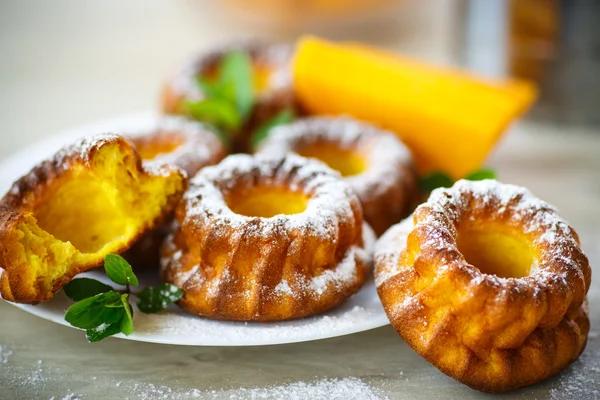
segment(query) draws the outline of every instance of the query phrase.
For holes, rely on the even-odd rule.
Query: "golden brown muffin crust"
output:
[[[206,168],[197,175],[176,212],[177,226],[163,248],[163,278],[185,291],[180,306],[193,313],[215,319],[268,321],[298,318],[325,311],[341,303],[358,290],[366,280],[370,262],[370,230],[363,222],[360,204],[356,196],[335,173],[318,162],[293,155],[273,158],[237,155],[228,157],[219,165]],[[264,216],[251,215],[253,210]],[[280,213],[283,206],[288,213]],[[277,205],[274,210],[267,210],[273,205]]]
[[[452,189],[437,189],[427,202],[416,209],[413,217],[393,227],[381,238],[376,251],[376,280],[380,297],[390,320],[400,334],[413,349],[446,374],[478,390],[500,392],[535,383],[555,374],[577,359],[585,347],[589,326],[586,295],[590,284],[591,272],[587,258],[580,248],[577,234],[557,213],[553,207],[539,200],[525,189],[492,181],[471,182],[459,180]],[[477,235],[494,235],[491,244],[503,245],[502,240],[511,245],[512,252],[524,257],[531,252],[530,270],[514,271],[515,276],[500,277],[496,274],[484,272],[495,260],[488,257],[488,264],[471,265],[461,250],[461,243],[467,235],[475,235],[470,229],[479,229]],[[512,260],[507,246],[499,258]],[[515,243],[502,235],[517,237]],[[479,247],[486,247],[486,242],[476,242]],[[524,254],[518,248],[519,243],[524,245]]]
[[[395,135],[369,124],[357,121],[348,117],[312,117],[298,120],[292,123],[273,129],[265,140],[261,142],[258,148],[259,153],[278,155],[290,152],[319,159],[343,174],[345,180],[357,194],[361,202],[365,219],[379,237],[392,225],[398,222],[410,212],[418,196],[417,177],[409,150]]]
[[[184,176],[179,169],[163,165],[156,165],[151,168],[143,167],[138,155],[130,143],[120,136],[109,134],[85,139],[56,153],[52,158],[37,165],[26,175],[14,183],[10,190],[0,201],[0,266],[3,270],[0,280],[0,292],[5,300],[26,303],[35,303],[50,300],[56,292],[76,274],[102,264],[105,254],[123,252],[142,234],[155,226],[174,208],[185,188]]]

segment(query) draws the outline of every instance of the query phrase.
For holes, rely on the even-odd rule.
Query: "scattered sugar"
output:
[[[193,398],[209,399],[248,400],[270,399],[275,400],[380,400],[388,398],[383,396],[374,388],[361,379],[354,377],[347,377],[343,378],[336,378],[322,379],[308,382],[304,381],[298,381],[283,385],[254,388],[248,388],[242,387],[230,389],[208,390],[193,389],[183,390],[177,390],[164,385],[144,384],[135,384],[129,389],[143,400],[151,400],[166,399],[175,400]]]
[[[337,379],[338,378],[329,379],[325,379],[314,382],[295,382],[287,385],[247,389],[242,388],[224,393],[218,391],[213,394],[213,398],[219,398],[221,394],[227,394],[231,400],[253,399],[270,399],[303,400],[307,399],[316,400],[374,400],[383,398],[371,387],[361,379],[352,377]]]
[[[171,335],[195,340],[199,343],[206,343],[219,337],[219,343],[233,342],[242,344],[248,342],[250,338],[260,336],[265,343],[291,342],[297,337],[304,336],[309,330],[311,337],[331,336],[351,331],[364,321],[381,313],[380,309],[355,306],[344,310],[336,310],[333,315],[321,315],[310,318],[266,324],[262,323],[248,323],[242,324],[233,322],[217,321],[184,314],[148,314],[136,321],[136,333],[140,334],[165,335]]]
[[[592,331],[589,335],[589,341],[585,351],[569,368],[561,373],[558,378],[557,383],[549,392],[549,399],[554,400],[579,399],[600,399],[600,341],[596,332]]]
[[[0,345],[0,363],[6,364],[13,353],[14,352],[5,345]]]

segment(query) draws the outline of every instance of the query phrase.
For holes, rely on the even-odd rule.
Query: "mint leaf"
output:
[[[86,336],[89,342],[97,342],[110,336],[117,334],[121,332],[120,323],[114,323],[110,324],[104,323],[94,328],[86,330]]]
[[[129,335],[133,332],[134,328],[133,323],[133,311],[131,306],[128,301],[128,294],[121,294],[121,300],[122,304],[125,311],[120,324],[120,329],[125,335]]]
[[[107,276],[114,282],[121,285],[127,285],[138,286],[139,284],[138,280],[132,269],[131,265],[124,259],[121,256],[113,254],[108,254],[105,258],[104,266]]]
[[[145,313],[158,313],[179,299],[183,296],[183,291],[175,286],[167,283],[164,283],[157,286],[145,288],[138,296],[138,308]]]
[[[254,84],[252,59],[248,53],[241,51],[232,51],[224,56],[219,65],[219,80],[223,85],[232,85],[234,93],[234,101],[242,121],[247,119],[254,105]]]
[[[103,312],[103,323],[111,324],[120,321],[123,317],[125,313],[124,307],[120,306],[122,307],[114,307],[108,308],[107,306]]]
[[[208,79],[202,76],[200,76],[195,79],[197,79],[197,83],[200,88],[204,94],[204,98],[215,98],[224,99],[230,102],[235,103],[235,91],[232,83],[222,82],[220,80]]]
[[[480,180],[491,179],[496,179],[496,173],[492,169],[486,168],[482,168],[484,169],[477,170],[472,172],[465,177],[466,180],[476,181]]]
[[[255,130],[251,139],[251,144],[252,148],[256,148],[260,143],[260,142],[266,138],[271,130],[276,127],[282,125],[292,122],[296,117],[295,112],[291,109],[284,109],[270,119],[265,122],[256,129]]]
[[[76,302],[93,296],[113,290],[113,288],[97,280],[83,277],[74,279],[70,282],[63,286],[63,289],[68,298]]]
[[[440,171],[438,172],[434,172],[424,177],[419,180],[419,186],[425,191],[431,191],[437,188],[442,187],[450,187],[454,184],[454,180],[446,174]]]
[[[114,303],[115,299],[119,299],[120,295],[113,291],[102,293],[80,301],[70,306],[65,315],[65,320],[75,327],[86,329],[92,329],[104,323],[112,323],[119,319],[119,309],[105,307],[106,304]]]
[[[222,98],[208,98],[197,102],[184,102],[183,104],[184,110],[197,120],[211,123],[217,127],[229,131],[234,131],[240,128],[242,122],[240,116],[235,108],[234,104]]]

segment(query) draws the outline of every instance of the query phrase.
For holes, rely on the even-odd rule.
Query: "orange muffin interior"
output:
[[[509,229],[491,223],[473,224],[462,225],[458,230],[457,242],[458,248],[468,263],[476,267],[483,273],[497,276],[503,278],[519,278],[529,275],[535,259],[533,249],[530,245],[528,239],[522,235]]]
[[[153,135],[151,141],[150,139],[142,138],[135,140],[136,149],[143,160],[152,160],[160,155],[172,153],[184,144],[184,139],[179,135],[171,133],[172,134],[167,134]]]
[[[42,301],[50,298],[53,292],[83,268],[100,264],[107,254],[123,252],[136,237],[153,225],[155,221],[163,215],[167,206],[183,188],[183,179],[179,174],[153,175],[140,171],[130,153],[124,153],[117,142],[103,147],[93,155],[89,167],[77,166],[65,175],[58,176],[44,187],[35,200],[36,204],[16,228],[19,232],[20,257],[30,266],[25,275],[21,276],[21,284],[30,283],[36,295],[21,293],[24,302]]]
[[[356,151],[348,149],[342,149],[333,145],[320,143],[304,147],[299,150],[298,154],[305,157],[318,159],[326,164],[331,168],[339,172],[344,177],[354,176],[363,173],[367,167],[366,159]]]
[[[305,194],[278,187],[258,186],[257,187],[235,190],[227,197],[227,204],[232,211],[238,214],[250,217],[257,217],[270,218],[282,214],[288,215],[301,213],[306,210],[308,202],[308,198]]]

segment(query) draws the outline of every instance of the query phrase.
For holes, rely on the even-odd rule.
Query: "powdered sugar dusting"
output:
[[[93,160],[89,158],[94,156],[98,150],[107,145],[113,143],[117,143],[123,139],[120,135],[113,133],[105,133],[88,136],[76,142],[61,149],[52,156],[52,163],[63,170],[69,169],[71,164],[76,163],[80,161],[88,164]],[[160,164],[151,164],[147,166],[146,170],[156,175],[166,176],[173,173],[172,169],[166,165]]]
[[[78,152],[80,157],[85,160],[93,150],[100,147],[106,143],[120,139],[118,135],[110,133],[105,134],[97,135],[82,139],[81,141],[61,151],[65,153],[65,156],[59,158],[67,158],[71,156],[74,152]]]
[[[321,274],[313,277],[310,283],[309,290],[310,292],[315,294],[317,297],[323,294],[331,285],[335,286],[344,287],[349,282],[356,280],[356,266],[355,253],[361,249],[354,247],[349,251],[348,251],[345,258],[333,269],[328,269]]]
[[[229,257],[234,257],[239,241],[256,240],[258,244],[263,239],[292,238],[298,231],[304,240],[319,240],[335,251],[341,224],[355,224],[354,208],[359,204],[356,196],[337,174],[318,161],[306,159],[292,154],[282,157],[237,155],[228,157],[217,166],[204,168],[192,181],[184,199],[186,210],[183,226],[210,226],[210,231],[218,235],[226,235],[231,246]],[[315,297],[343,289],[353,284],[358,278],[356,273],[357,263],[371,265],[374,236],[370,228],[365,224],[363,228],[364,242],[363,246],[349,245],[342,260],[332,268],[323,264],[323,272],[313,276],[297,273],[292,281],[280,282],[272,292],[277,296],[287,293],[297,294],[300,299],[308,295]],[[308,198],[306,209],[298,214],[281,214],[268,218],[243,216],[231,210],[225,200],[230,191],[256,186],[267,185],[288,187],[301,192]],[[192,278],[198,275],[198,283],[204,286],[203,292],[210,298],[218,294],[223,282],[227,283],[227,268],[218,274],[205,279],[201,270],[195,269],[178,270],[180,264],[172,257],[166,257],[162,259],[163,270],[170,270],[173,282],[180,286],[190,287]],[[292,245],[289,250],[291,255],[299,250]],[[175,250],[168,239],[166,247]]]
[[[143,146],[155,141],[176,140],[182,143],[172,151],[158,154],[154,159],[145,161],[160,164],[171,164],[179,167],[186,171],[189,177],[194,176],[199,169],[207,165],[213,164],[221,160],[225,156],[226,151],[220,139],[203,124],[183,117],[173,116],[167,116],[158,120],[154,126],[147,130],[134,130],[122,132],[135,146]]]
[[[392,277],[398,274],[402,267],[399,264],[399,255],[406,247],[406,243],[407,237],[413,227],[413,216],[411,215],[400,223],[395,225],[386,232],[378,241],[375,248],[375,261],[376,265],[375,274],[375,282],[378,287]]]
[[[291,295],[294,293],[293,292],[291,288],[287,281],[287,280],[284,279],[280,281],[280,282],[274,289],[274,293],[278,295]]]
[[[233,212],[226,204],[224,193],[228,192],[238,185],[243,185],[245,181],[252,180],[252,174],[257,173],[266,184],[284,184],[293,189],[300,190],[310,198],[306,210],[297,214],[285,215],[281,214],[268,219],[270,228],[279,225],[283,231],[306,228],[324,238],[333,239],[332,235],[336,228],[327,221],[338,219],[344,220],[352,217],[350,202],[355,195],[347,185],[339,179],[338,175],[319,162],[292,155],[284,157],[252,156],[238,154],[228,157],[216,166],[204,168],[191,182],[190,188],[184,197],[187,203],[186,214],[191,219],[208,215],[217,216],[234,230],[258,218],[244,216]],[[246,230],[245,235],[263,234],[254,230]],[[278,176],[274,175],[275,169],[279,169]]]
[[[486,213],[486,218],[504,218],[502,223],[508,223],[534,238],[534,243],[539,249],[531,274],[524,278],[503,278],[488,274],[474,273],[472,284],[479,284],[484,280],[489,284],[500,288],[510,282],[516,292],[531,285],[531,279],[536,279],[537,286],[568,285],[569,279],[579,279],[580,271],[590,265],[577,265],[574,260],[577,254],[583,254],[567,222],[559,216],[555,208],[539,199],[526,189],[515,185],[503,184],[494,180],[473,181],[459,180],[453,187],[436,189],[431,194],[427,202],[417,208],[414,230],[418,228],[426,232],[426,239],[420,243],[422,251],[446,251],[456,248],[456,225],[465,218],[472,218],[473,202],[477,204],[477,208],[494,211]],[[391,262],[403,247],[397,245],[397,239],[393,237],[405,235],[401,228],[392,228],[381,242],[378,248],[376,257],[382,261],[378,262],[377,281],[380,284],[399,271]]]
[[[372,125],[355,120],[347,116],[341,117],[316,117],[300,119],[293,123],[280,126],[273,129],[268,136],[260,145],[258,151],[262,153],[276,155],[291,152],[299,152],[307,146],[319,144],[327,144],[332,145],[340,149],[356,151],[363,155],[368,166],[366,170],[359,174],[344,178],[363,201],[376,197],[385,196],[390,190],[397,192],[397,188],[406,186],[405,181],[413,179],[412,164],[412,158],[407,148],[393,133],[382,130]]]
[[[589,265],[576,265],[574,259],[582,259],[583,254],[572,230],[566,221],[558,215],[558,211],[552,206],[536,197],[525,188],[492,180],[474,181],[460,180],[451,188],[442,188],[434,190],[426,203],[420,206],[415,213],[420,216],[417,225],[427,230],[429,240],[421,244],[422,249],[447,249],[456,247],[456,225],[465,218],[474,218],[472,214],[473,207],[471,202],[477,203],[477,208],[494,211],[486,212],[486,218],[501,219],[501,223],[508,224],[533,238],[533,244],[537,249],[535,263],[528,279],[510,278],[502,278],[492,275],[484,275],[487,282],[501,287],[509,280],[517,287],[531,284],[529,279],[535,279],[540,286],[546,282],[566,286],[567,282],[579,278],[582,270],[589,268]],[[422,207],[429,210],[424,213],[420,213]],[[451,224],[443,223],[445,217]]]

